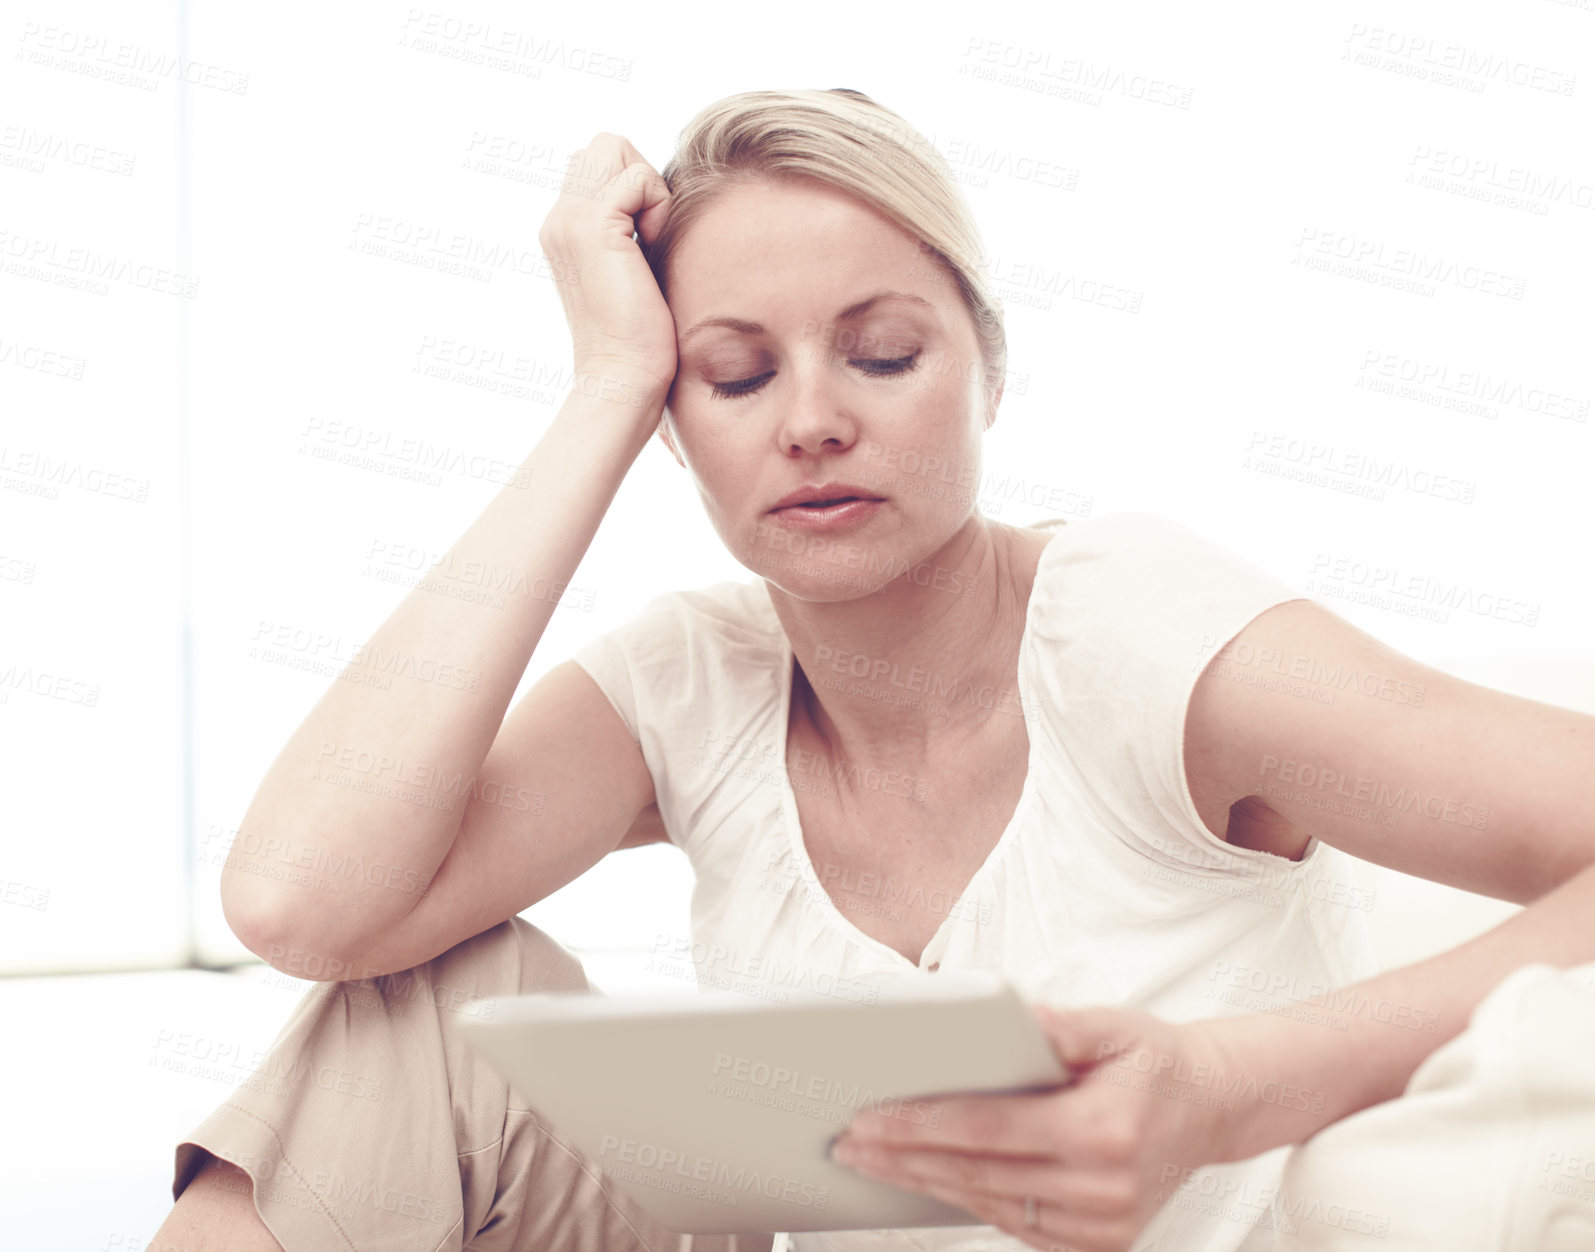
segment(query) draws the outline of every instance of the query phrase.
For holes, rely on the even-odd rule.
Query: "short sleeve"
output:
[[[640,742],[637,704],[630,667],[627,660],[628,642],[633,643],[647,629],[650,619],[658,621],[661,605],[657,598],[638,613],[615,629],[598,635],[577,649],[570,657],[592,678],[626,725],[633,739]]]
[[[776,665],[783,639],[762,583],[726,581],[703,588],[662,593],[618,626],[599,634],[572,652],[570,657],[590,675],[630,731],[652,776],[656,800],[668,836],[691,855],[700,843],[735,819],[730,792],[737,776],[705,766],[704,756],[729,744],[763,743],[765,722],[773,726],[779,692]]]
[[[1125,512],[1069,523],[1044,554],[1033,596],[1031,681],[1041,698],[1046,729],[1061,749],[1099,825],[1120,841],[1163,862],[1225,870],[1271,855],[1236,847],[1214,836],[1202,821],[1190,793],[1184,765],[1184,723],[1196,681],[1204,666],[1255,618],[1272,606],[1306,596],[1255,564],[1181,524],[1153,514]]]

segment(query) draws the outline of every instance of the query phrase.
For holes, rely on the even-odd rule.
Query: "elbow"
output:
[[[220,898],[223,916],[234,936],[252,953],[266,959],[262,954],[263,946],[270,941],[264,938],[279,928],[272,920],[267,902],[263,900],[258,890],[250,890],[251,884],[240,884],[240,873],[229,865],[223,868],[220,886]]]
[[[347,945],[325,934],[317,934],[304,917],[296,917],[256,892],[238,888],[238,875],[224,872],[221,891],[222,912],[230,929],[247,950],[279,972],[307,981],[343,981],[374,976],[378,971],[353,959]]]

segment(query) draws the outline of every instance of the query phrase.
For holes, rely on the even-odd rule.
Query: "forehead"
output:
[[[679,317],[736,312],[731,303],[747,306],[762,300],[834,299],[843,305],[885,284],[940,304],[946,299],[946,281],[918,240],[875,209],[841,191],[809,179],[787,178],[736,184],[716,194],[678,242],[669,265],[669,304]]]

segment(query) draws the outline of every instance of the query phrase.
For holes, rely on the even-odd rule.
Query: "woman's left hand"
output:
[[[1236,1112],[1221,1092],[1238,1075],[1212,1022],[1172,1024],[1140,1011],[1110,1008],[1063,1010],[1031,1005],[1074,1082],[1044,1093],[932,1097],[903,1102],[894,1115],[861,1111],[838,1141],[832,1157],[875,1179],[936,1197],[1049,1252],[1125,1252],[1193,1166],[1226,1159],[1223,1134]],[[1034,1198],[1035,1225],[1027,1227],[1027,1197]],[[847,1161],[848,1145],[861,1154]]]

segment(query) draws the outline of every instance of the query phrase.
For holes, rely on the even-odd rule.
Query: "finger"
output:
[[[969,1191],[1009,1197],[1046,1196],[1049,1202],[1075,1213],[1105,1217],[1124,1212],[1134,1204],[1133,1189],[1124,1172],[1072,1169],[1055,1160],[1025,1160],[932,1150],[865,1148],[856,1160],[844,1163],[875,1179],[919,1189],[929,1184],[954,1186]]]
[[[848,1137],[860,1141],[949,1148],[1017,1156],[1054,1156],[1057,1141],[1058,1097],[1067,1091],[1050,1094],[1006,1094],[938,1097],[899,1103],[895,1109],[859,1112],[846,1129]]]
[[[663,188],[663,195],[656,199],[646,200],[641,210],[635,217],[638,234],[642,242],[651,245],[657,238],[663,226],[670,203],[670,190],[662,176],[655,174],[659,187]]]
[[[589,201],[598,199],[616,176],[628,166],[642,160],[641,154],[622,136],[605,132],[594,136],[585,147],[576,150],[568,158],[561,187],[561,195]]]
[[[669,199],[670,191],[662,176],[648,162],[640,160],[624,168],[604,189],[602,203],[607,210],[624,215],[629,219],[635,219],[640,232],[645,217],[651,234],[656,234],[663,217],[662,210]],[[645,233],[645,240],[651,236]]]
[[[932,1183],[923,1188],[924,1193],[969,1213],[989,1224],[1000,1228],[1035,1248],[1048,1248],[1048,1234],[1039,1227],[1029,1228],[1024,1223],[1025,1207],[1022,1199],[1017,1202],[961,1188],[954,1185]]]
[[[1055,1252],[1123,1252],[1132,1247],[1145,1224],[1134,1218],[1107,1218],[1078,1215],[1041,1205],[1039,1213],[1039,1227],[1048,1237],[1043,1246]]]
[[[850,1155],[838,1158],[842,1164],[883,1181],[902,1182],[917,1188],[929,1183],[949,1185],[995,1195],[1022,1195],[1053,1190],[1060,1178],[1061,1163],[1054,1159],[998,1157],[950,1150],[855,1146]]]
[[[1050,1252],[1122,1252],[1132,1246],[1140,1225],[1131,1218],[1104,1218],[1075,1215],[1046,1203],[1038,1204],[1036,1226],[1026,1224],[1026,1206],[1023,1198],[995,1197],[949,1185],[933,1185],[926,1188],[926,1194],[968,1212],[1013,1235],[1030,1246]]]

